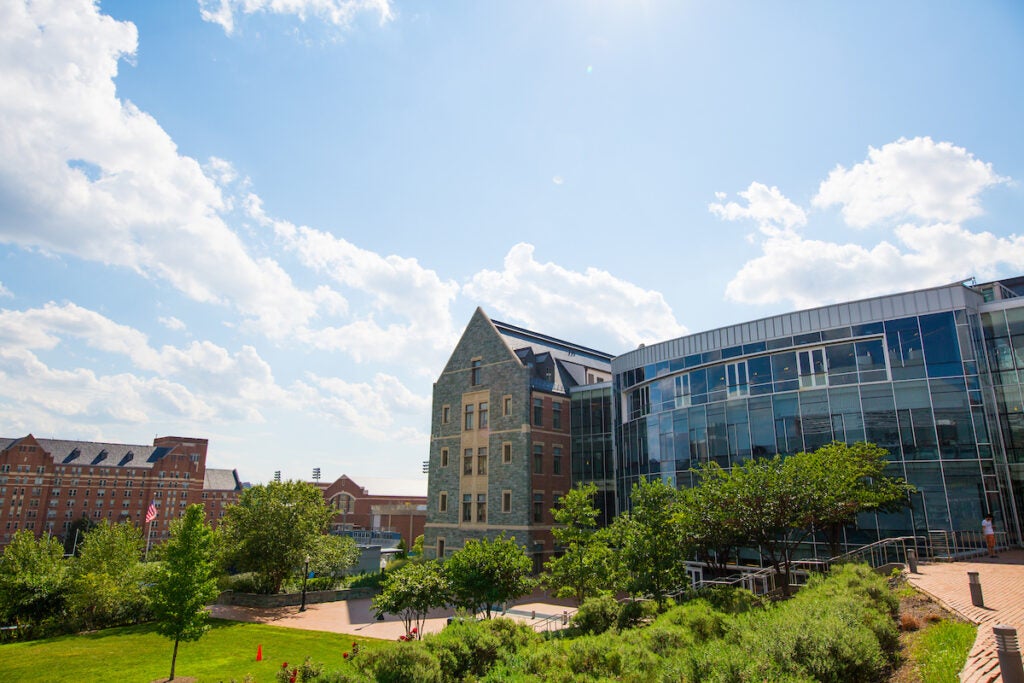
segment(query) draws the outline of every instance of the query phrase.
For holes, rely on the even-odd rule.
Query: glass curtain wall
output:
[[[888,449],[891,455],[890,471],[912,482],[919,489],[904,512],[862,516],[846,540],[858,546],[887,536],[921,534],[931,530],[973,530],[987,511],[1004,516],[1007,501],[995,476],[994,446],[983,402],[979,359],[980,321],[963,309],[832,329],[697,354],[626,371],[616,377],[616,395],[622,397],[624,421],[617,432],[619,493],[626,509],[630,488],[639,478],[658,478],[684,486],[693,484],[691,468],[710,459],[727,468],[752,458],[811,451],[834,440],[850,443],[866,440]],[[991,334],[1000,369],[1001,416],[1016,416],[1004,431],[1018,468],[1024,460],[1024,424],[1021,385],[1024,369],[1024,307],[1014,331],[987,318],[985,336]]]

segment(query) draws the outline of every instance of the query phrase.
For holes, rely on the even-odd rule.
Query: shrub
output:
[[[385,575],[382,571],[370,574],[364,573],[357,576],[349,582],[348,587],[353,589],[358,588],[369,588],[379,590]]]
[[[461,680],[467,677],[481,677],[499,660],[513,654],[520,649],[539,642],[540,637],[529,627],[504,618],[482,621],[455,621],[438,634],[427,636],[424,641],[429,651],[437,657],[445,680]]]
[[[651,619],[657,615],[658,607],[656,603],[652,601],[628,601],[622,605],[619,612],[617,625],[619,630],[623,630],[634,627]]]
[[[372,650],[360,655],[357,661],[357,665],[379,683],[440,683],[442,679],[441,668],[437,658],[420,642],[411,642],[406,644],[390,646]]]
[[[915,631],[921,629],[921,622],[917,617],[909,613],[900,615],[900,631]]]
[[[721,638],[725,633],[725,626],[727,615],[718,610],[704,599],[696,599],[678,607],[673,608],[659,617],[655,623],[661,625],[670,625],[684,629],[691,635],[693,643],[701,643],[713,638]]]
[[[619,604],[613,596],[605,595],[587,599],[580,606],[572,620],[573,624],[584,634],[601,634],[608,630],[617,623],[620,610]]]
[[[715,610],[728,614],[738,614],[750,611],[751,609],[763,607],[766,603],[765,599],[746,589],[726,586],[706,589],[699,592],[697,598],[703,600]]]

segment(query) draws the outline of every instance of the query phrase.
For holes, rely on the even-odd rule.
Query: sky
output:
[[[346,474],[375,494],[425,493],[432,387],[476,306],[498,319],[615,354],[657,341],[817,305],[976,278],[979,282],[1024,273],[1024,6],[1017,2],[703,2],[643,0],[440,2],[389,0],[8,0],[0,3],[0,435],[145,444],[158,434],[208,438],[208,467],[236,468],[245,481],[311,477],[315,466],[328,481]]]

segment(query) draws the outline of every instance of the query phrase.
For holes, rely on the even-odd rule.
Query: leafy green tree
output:
[[[438,561],[411,562],[396,570],[387,574],[382,583],[381,592],[372,599],[372,606],[379,617],[386,613],[401,615],[407,633],[412,633],[415,627],[417,637],[422,636],[424,619],[430,610],[448,604],[451,586],[443,568]]]
[[[875,511],[894,511],[906,506],[914,487],[901,478],[885,475],[888,463],[888,450],[862,441],[851,445],[839,442],[834,442],[809,453],[799,453],[786,459],[785,464],[799,484],[812,491],[807,508],[799,521],[805,528],[823,534],[833,557],[840,554],[842,529],[853,523],[859,513]]]
[[[319,489],[305,482],[285,481],[252,487],[242,492],[237,504],[229,506],[221,523],[225,562],[237,570],[255,572],[265,593],[278,593],[286,577],[303,566],[306,557],[314,553],[334,513],[326,503]]]
[[[146,618],[150,612],[144,586],[149,583],[148,571],[140,561],[144,545],[141,530],[130,523],[112,524],[105,520],[87,533],[81,545],[79,557],[73,561],[68,599],[69,610],[84,628],[95,628],[138,621]]]
[[[490,619],[492,606],[529,593],[536,583],[530,577],[532,563],[522,547],[516,543],[514,538],[507,539],[502,535],[492,541],[485,540],[468,540],[464,547],[454,553],[444,563],[445,572],[451,584],[452,603],[475,613],[483,610]]]
[[[46,536],[37,541],[32,531],[17,531],[0,556],[0,623],[37,624],[49,618],[60,616],[64,609],[66,591],[69,575],[62,544],[54,536]]]
[[[695,548],[698,558],[724,572],[733,556],[746,540],[744,533],[737,523],[734,480],[715,461],[709,461],[697,469],[698,485],[680,491],[683,529],[687,542]]]
[[[358,561],[360,552],[354,540],[349,537],[333,535],[322,535],[314,539],[310,552],[310,559],[309,570],[317,575],[330,576],[340,576],[349,568],[355,565]]]
[[[203,505],[193,504],[188,507],[182,517],[172,523],[170,540],[163,546],[163,560],[152,588],[152,608],[157,621],[157,632],[174,640],[174,645],[169,680],[174,680],[176,659],[180,641],[196,641],[208,630],[206,605],[216,597],[218,591],[213,558],[213,533],[205,523]]]
[[[411,553],[415,557],[423,558],[424,535],[422,534],[415,538],[413,544]]]
[[[551,530],[555,541],[564,551],[562,555],[552,558],[545,564],[546,574],[545,581],[558,597],[574,597],[579,605],[590,597],[606,592],[611,586],[608,581],[612,552],[602,535],[598,534],[597,521],[600,512],[592,504],[597,491],[597,486],[591,483],[576,487],[562,497],[552,512],[557,526]]]
[[[620,515],[612,525],[619,545],[617,556],[624,588],[632,596],[652,595],[661,607],[669,593],[676,591],[688,585],[689,581],[685,563],[689,554],[683,530],[679,491],[659,479],[651,481],[642,479],[634,485],[631,495],[632,514]]]
[[[84,515],[78,519],[73,521],[64,536],[64,545],[65,555],[72,556],[78,556],[80,546],[84,539],[86,533],[93,529],[97,525],[91,519]]]

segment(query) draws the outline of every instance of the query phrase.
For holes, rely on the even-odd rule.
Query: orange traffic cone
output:
[[[257,649],[256,660],[257,662],[262,661],[263,657],[262,652],[262,645],[260,644]]]

